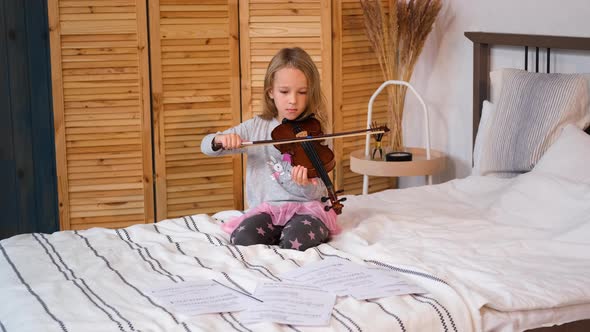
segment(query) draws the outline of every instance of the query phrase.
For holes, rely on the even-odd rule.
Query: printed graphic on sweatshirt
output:
[[[281,160],[277,160],[274,156],[270,156],[270,160],[267,163],[271,170],[271,174],[270,177],[274,180],[280,184],[283,184],[287,180],[291,178],[290,172],[288,168],[290,164],[290,155],[284,153]]]

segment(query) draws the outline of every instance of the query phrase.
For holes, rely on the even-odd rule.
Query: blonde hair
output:
[[[305,109],[300,118],[305,118],[313,113],[320,122],[324,131],[327,127],[327,114],[325,108],[325,100],[320,87],[320,77],[318,69],[309,54],[298,46],[293,48],[283,48],[271,59],[266,72],[264,82],[264,89],[262,101],[262,113],[259,115],[264,119],[269,120],[278,116],[278,111],[274,102],[269,95],[273,87],[276,72],[284,68],[292,68],[300,70],[304,74],[307,79],[307,104]]]

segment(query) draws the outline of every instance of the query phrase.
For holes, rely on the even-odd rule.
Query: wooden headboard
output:
[[[551,49],[572,50],[590,50],[590,38],[558,36],[517,34],[474,32],[465,32],[465,36],[473,42],[473,131],[473,144],[475,140],[481,115],[481,110],[483,101],[488,99],[490,91],[490,50],[492,45],[507,46],[523,46],[528,50],[529,46],[537,49],[537,70],[538,68],[538,48],[544,48],[548,53]],[[590,134],[590,127],[585,130]]]

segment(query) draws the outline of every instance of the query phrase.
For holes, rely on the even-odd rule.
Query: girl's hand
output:
[[[242,141],[241,137],[236,134],[233,133],[229,134],[220,134],[215,136],[213,140],[213,144],[216,145],[221,144],[223,149],[227,150],[236,149],[241,147]]]
[[[291,177],[293,181],[299,185],[304,186],[311,184],[316,185],[318,184],[318,179],[316,178],[309,179],[307,175],[308,171],[306,167],[299,165],[298,166],[294,166],[291,171]]]

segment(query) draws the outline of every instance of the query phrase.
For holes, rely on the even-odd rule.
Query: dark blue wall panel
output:
[[[5,19],[4,0],[0,0],[2,7],[0,7],[0,203],[1,225],[0,239],[8,234],[15,234],[18,230],[18,226],[16,222],[9,222],[9,220],[18,220],[18,210],[16,207],[16,196],[15,169],[13,133],[12,130],[12,114],[11,109],[9,72],[8,68],[7,35]]]
[[[37,232],[52,232],[59,229],[55,167],[55,157],[53,129],[47,14],[46,0],[0,0],[0,63],[2,67],[0,71],[0,132],[0,232],[0,239],[20,233]]]
[[[30,100],[31,104],[33,143],[33,159],[35,190],[35,203],[36,217],[34,225],[34,231],[45,232],[53,232],[59,230],[57,191],[53,118],[49,42],[49,37],[47,15],[47,0],[26,0],[27,25],[35,33],[29,33],[27,46],[30,72],[32,79],[30,84],[31,96]]]

